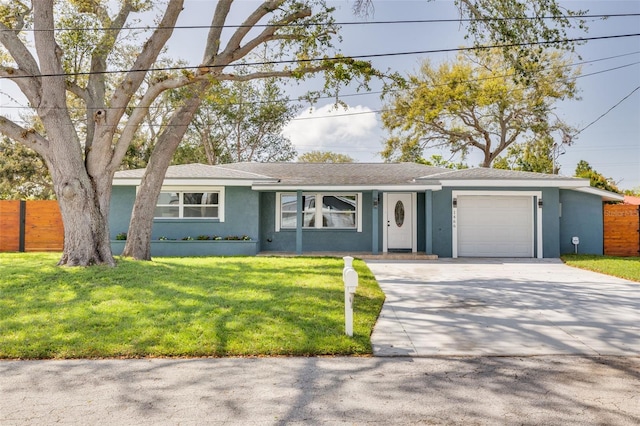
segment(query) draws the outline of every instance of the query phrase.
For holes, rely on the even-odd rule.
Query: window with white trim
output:
[[[171,190],[163,188],[159,196],[154,215],[155,218],[178,218],[201,219],[218,219],[222,220],[222,208],[223,194],[221,190],[203,189],[183,190],[185,191]]]
[[[361,216],[360,212],[361,194],[357,193],[302,193],[302,228],[331,229],[356,229],[361,230]],[[279,193],[277,208],[278,229],[295,229],[297,224],[297,193]]]

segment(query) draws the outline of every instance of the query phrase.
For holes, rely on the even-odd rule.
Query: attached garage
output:
[[[454,257],[520,257],[525,258],[542,257],[542,253],[536,253],[536,247],[542,247],[541,241],[536,242],[537,233],[536,218],[536,211],[537,201],[540,197],[540,193],[524,192],[520,193],[508,192],[503,193],[493,192],[454,191],[453,212],[453,237]]]

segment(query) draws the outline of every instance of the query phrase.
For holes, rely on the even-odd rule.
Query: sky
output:
[[[561,174],[572,175],[579,160],[585,160],[596,170],[617,183],[621,189],[640,188],[640,36],[602,40],[592,40],[576,49],[583,62],[593,61],[582,66],[582,76],[577,80],[580,100],[569,100],[556,105],[556,115],[577,129],[583,129],[558,160]],[[353,16],[351,0],[327,1],[336,8],[336,21],[343,23],[368,23],[364,25],[344,24],[341,31],[342,41],[339,45],[341,52],[348,56],[391,54],[456,48],[471,43],[464,40],[465,28],[456,22],[375,24],[380,21],[394,21],[456,19],[459,15],[453,1],[402,0],[374,1],[374,14],[366,18]],[[284,134],[291,139],[299,154],[314,150],[326,150],[346,154],[361,162],[379,162],[386,133],[382,127],[379,112],[384,107],[380,97],[380,84],[373,82],[370,93],[356,93],[354,86],[341,90],[341,100],[348,105],[348,109],[334,108],[334,100],[322,99],[310,109],[307,104],[286,128]],[[207,29],[183,29],[175,31],[168,45],[168,55],[194,65],[199,63]],[[416,71],[421,61],[428,59],[434,64],[453,59],[456,53],[386,55],[370,59],[379,70],[391,70],[404,74]],[[587,10],[592,14],[640,13],[640,1],[591,0],[587,1],[560,1],[561,5],[573,9]],[[590,21],[587,37],[607,36],[640,33],[640,16]],[[208,25],[215,2],[208,0],[186,0],[178,26]],[[228,23],[237,24],[260,2],[250,0],[239,0],[235,5]],[[4,106],[15,105],[15,101],[10,82],[0,80],[0,112]],[[322,81],[313,79],[301,85],[287,85],[289,94],[295,98],[308,90],[318,89]],[[471,154],[465,161],[471,166],[479,165],[480,156]],[[449,159],[448,151],[433,150],[425,153],[426,158],[435,153]]]
[[[596,170],[617,183],[621,189],[640,188],[640,76],[640,37],[627,37],[618,39],[590,41],[576,49],[583,62],[596,61],[582,66],[582,76],[577,80],[580,100],[568,100],[556,105],[556,114],[563,120],[581,131],[558,159],[561,174],[572,175],[578,162],[584,159]],[[349,106],[349,111],[334,108],[331,102],[321,102],[312,111],[305,109],[285,130],[300,153],[321,149],[347,154],[361,162],[382,160],[378,154],[387,135],[381,124],[379,112],[383,107],[378,93],[368,95],[347,97],[343,99]],[[465,29],[456,23],[344,26],[342,49],[346,55],[355,55],[432,50],[453,48],[469,44],[464,39]],[[398,20],[455,19],[459,13],[451,1],[375,1],[375,15],[369,20],[378,21]],[[612,18],[590,22],[587,37],[593,37],[640,33],[640,16]],[[427,58],[435,64],[455,58],[453,54],[412,55],[378,58],[371,60],[380,70],[390,68],[402,73],[415,72],[420,62]],[[571,1],[561,3],[572,9],[589,9],[590,14],[640,13],[640,1]],[[354,21],[348,3],[334,2],[341,6],[338,22]],[[468,156],[466,163],[476,167],[482,159],[478,154]],[[446,158],[450,157],[449,151],[431,150],[423,155],[439,154]]]

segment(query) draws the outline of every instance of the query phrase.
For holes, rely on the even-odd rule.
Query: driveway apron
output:
[[[373,353],[377,356],[520,356],[573,354],[578,355],[640,355],[640,283],[569,267],[556,259],[442,259],[434,261],[388,261],[368,260],[367,263],[387,297],[372,336]]]

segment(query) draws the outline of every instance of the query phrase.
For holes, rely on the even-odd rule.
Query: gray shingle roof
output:
[[[166,179],[217,179],[224,180],[231,179],[252,181],[252,183],[266,183],[293,186],[323,185],[328,186],[349,185],[353,186],[398,185],[420,185],[444,182],[451,180],[488,180],[553,181],[559,183],[563,181],[583,181],[579,179],[555,175],[486,168],[474,168],[458,170],[452,170],[412,163],[250,163],[246,162],[213,166],[202,164],[194,164],[170,166],[166,174]],[[115,179],[141,179],[145,169],[119,171],[115,175]]]
[[[201,164],[191,164],[170,166],[167,170],[165,178],[170,179],[236,179],[259,180],[266,180],[271,179],[270,177],[249,172],[216,166]],[[115,179],[119,179],[142,178],[145,169],[128,170],[115,172]]]
[[[431,175],[442,172],[441,168],[427,166],[414,163],[235,163],[220,166],[229,169],[248,172],[277,177],[282,185],[398,185],[417,184],[415,177]]]

